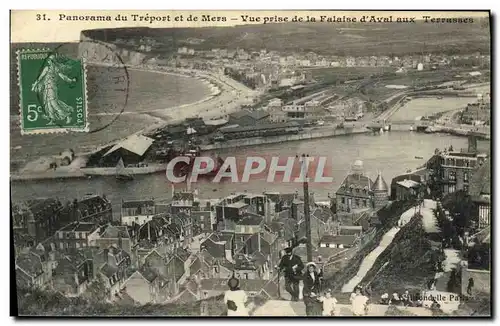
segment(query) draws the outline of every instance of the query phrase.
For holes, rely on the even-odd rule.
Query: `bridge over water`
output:
[[[380,121],[377,120],[370,123],[365,126],[373,131],[388,130],[408,131],[415,130],[422,130],[422,131],[426,129],[433,124],[431,121],[421,120],[404,120],[386,121],[388,120]]]

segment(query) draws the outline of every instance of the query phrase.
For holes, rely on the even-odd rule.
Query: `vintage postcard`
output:
[[[215,316],[422,317],[492,317],[491,258],[491,19],[489,11],[111,11],[11,11],[11,52],[10,157],[12,253],[15,257],[13,291],[17,292],[17,316]]]

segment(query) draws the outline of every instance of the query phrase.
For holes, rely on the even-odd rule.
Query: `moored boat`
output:
[[[120,158],[116,167],[116,179],[120,181],[130,181],[134,179],[133,175],[132,175],[125,170],[125,168],[124,163],[122,158]]]

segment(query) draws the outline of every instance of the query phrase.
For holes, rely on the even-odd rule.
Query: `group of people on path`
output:
[[[285,289],[291,296],[291,301],[299,301],[301,292],[300,285],[301,280],[303,285],[302,294],[303,300],[306,307],[306,314],[309,316],[323,315],[323,306],[325,306],[327,311],[332,310],[328,306],[334,305],[335,298],[331,298],[331,293],[320,296],[322,285],[322,280],[323,276],[321,271],[314,262],[310,262],[304,265],[300,257],[294,254],[292,248],[287,248],[284,255],[281,260],[278,269],[284,276],[285,282]]]
[[[282,258],[278,267],[279,271],[283,273],[285,281],[285,289],[291,296],[291,301],[299,301],[302,294],[307,316],[333,316],[337,315],[337,299],[333,297],[330,289],[323,290],[322,285],[323,273],[314,262],[310,262],[304,265],[300,257],[294,254],[291,248],[286,248],[285,254]],[[239,280],[233,276],[228,282],[229,291],[226,291],[224,298],[228,316],[250,316],[246,303],[248,299],[247,293],[239,288]],[[361,316],[366,315],[368,307],[368,296],[363,292],[361,287],[357,286],[355,290],[350,296],[350,300],[352,307],[352,311],[355,316]],[[303,288],[301,292],[300,286],[302,280]]]
[[[333,297],[330,288],[323,291],[322,287],[323,273],[314,262],[309,262],[304,266],[300,257],[294,254],[292,248],[286,248],[285,254],[282,258],[278,267],[279,271],[283,273],[285,281],[285,289],[290,293],[292,301],[299,301],[300,297],[300,280],[303,284],[302,294],[307,316],[334,316],[337,314],[336,309],[337,299]],[[355,315],[365,315],[368,298],[361,293],[361,289],[357,289],[351,296],[352,310]]]

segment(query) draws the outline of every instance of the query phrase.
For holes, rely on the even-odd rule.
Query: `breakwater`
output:
[[[212,144],[202,145],[200,147],[202,151],[207,151],[219,149],[223,149],[245,147],[267,144],[272,144],[285,142],[306,140],[339,136],[344,135],[370,133],[371,131],[363,127],[347,128],[339,129],[333,127],[328,129],[324,128],[320,130],[307,130],[296,134],[262,137],[255,137],[243,139],[236,139]]]

